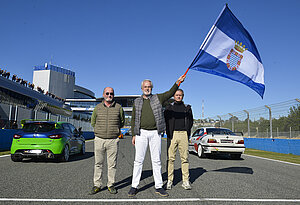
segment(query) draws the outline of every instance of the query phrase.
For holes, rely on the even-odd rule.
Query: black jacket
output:
[[[175,119],[174,116],[174,109],[173,111],[174,102],[168,104],[165,108],[164,114],[166,123],[166,131],[167,137],[172,139],[173,136]],[[191,129],[193,125],[193,116],[191,106],[189,105],[184,104],[185,110],[184,108],[185,118],[185,127],[187,131],[188,137],[189,137],[191,133]]]

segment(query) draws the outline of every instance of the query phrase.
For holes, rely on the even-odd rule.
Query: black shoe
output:
[[[97,193],[100,192],[101,188],[101,187],[94,186],[90,192],[89,191],[89,195],[92,195]]]
[[[154,192],[164,197],[168,197],[170,195],[162,188],[156,189],[156,192]]]
[[[128,193],[128,196],[131,197],[135,196],[137,194],[138,190],[137,188],[131,187],[131,188]]]
[[[110,186],[112,187],[108,187],[108,191],[112,194],[117,194],[117,191],[114,186]]]

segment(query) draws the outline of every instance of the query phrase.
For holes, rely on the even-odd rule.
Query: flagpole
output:
[[[203,50],[202,49],[206,43],[210,36],[213,31],[216,27],[215,25],[217,24],[220,18],[220,17],[224,11],[226,7],[227,8],[229,9],[228,6],[227,2],[224,7],[218,17],[216,21],[213,25],[209,32],[204,41],[200,47],[199,52],[198,50],[197,54],[190,65],[187,69],[183,76],[185,77],[190,68],[194,63],[198,55],[199,56]],[[181,82],[179,82],[178,86],[180,86]]]

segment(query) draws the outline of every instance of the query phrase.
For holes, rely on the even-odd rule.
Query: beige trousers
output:
[[[181,160],[181,165],[182,177],[183,181],[188,181],[189,179],[189,163],[188,158],[189,154],[188,149],[188,139],[187,132],[185,131],[174,131],[173,134],[173,138],[171,139],[168,138],[167,142],[168,150],[168,158],[167,162],[168,176],[168,180],[173,181],[174,175],[174,163],[176,155],[177,150],[178,148],[179,152]]]
[[[114,185],[115,181],[116,170],[117,160],[118,148],[119,138],[113,139],[104,139],[97,137],[95,137],[94,144],[94,154],[95,158],[94,173],[94,186],[101,187],[102,185],[102,176],[105,153],[106,153],[107,157],[108,177],[107,187]]]

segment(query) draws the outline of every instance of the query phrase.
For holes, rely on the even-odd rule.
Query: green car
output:
[[[21,161],[25,158],[34,158],[57,159],[60,161],[68,161],[70,155],[77,154],[79,153],[83,155],[85,154],[85,140],[80,129],[78,130],[71,124],[67,122],[58,122],[42,120],[36,121],[25,121],[21,130],[14,135],[13,140],[11,147],[11,159],[16,162]]]

